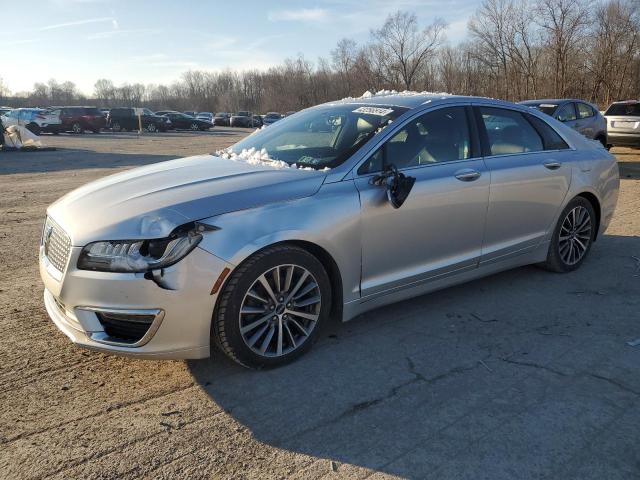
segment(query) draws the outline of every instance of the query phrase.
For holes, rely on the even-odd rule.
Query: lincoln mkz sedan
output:
[[[619,177],[616,161],[598,142],[592,141],[550,117],[528,107],[483,98],[407,93],[372,95],[338,101],[303,110],[254,133],[223,152],[154,164],[106,177],[67,194],[48,208],[39,253],[46,309],[54,322],[73,342],[92,349],[147,358],[200,358],[209,356],[212,343],[234,360],[248,367],[269,367],[286,363],[309,349],[330,317],[347,321],[370,309],[518,266],[538,263],[555,272],[570,272],[580,266],[611,220],[618,197]]]

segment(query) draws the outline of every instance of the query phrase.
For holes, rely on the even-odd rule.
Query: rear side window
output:
[[[567,103],[558,109],[556,116],[557,119],[562,122],[573,121],[577,119],[573,103]]]
[[[640,116],[640,103],[614,103],[609,107],[605,113],[605,115],[610,116]]]
[[[592,108],[588,105],[583,103],[577,103],[576,106],[577,104],[578,115],[580,119],[588,118],[594,116],[594,112]]]
[[[542,120],[532,115],[527,114],[527,118],[541,136],[543,140],[545,150],[560,150],[569,148],[567,144],[554,129]]]
[[[489,150],[491,155],[506,155],[540,151],[544,150],[543,141],[541,137],[531,124],[526,120],[522,113],[516,111],[505,109],[489,107],[479,107],[480,113],[486,130]]]

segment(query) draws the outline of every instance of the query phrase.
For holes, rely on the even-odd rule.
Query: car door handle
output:
[[[562,164],[560,162],[554,161],[550,161],[543,164],[545,168],[549,169],[550,170],[556,170],[560,168]]]
[[[480,177],[481,176],[480,172],[474,170],[468,169],[464,169],[459,171],[454,174],[457,179],[461,181],[469,182],[474,181]]]

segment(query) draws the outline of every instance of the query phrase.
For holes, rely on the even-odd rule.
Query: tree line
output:
[[[377,28],[371,30],[369,40],[361,45],[348,37],[339,41],[328,57],[313,62],[301,56],[264,71],[186,71],[177,82],[167,85],[115,84],[107,79],[99,79],[90,98],[85,98],[71,81],[36,83],[32,91],[11,96],[0,80],[0,103],[13,102],[14,106],[53,105],[89,103],[102,107],[125,106],[145,106],[149,108],[204,111],[229,111],[248,110],[256,112],[297,110],[323,102],[383,89],[430,91],[501,98],[513,101],[536,98],[582,98],[605,108],[612,101],[640,97],[640,2],[632,0],[483,0],[468,23],[466,40],[455,45],[446,40],[447,25],[439,19],[422,26],[414,12],[399,11],[391,15]]]

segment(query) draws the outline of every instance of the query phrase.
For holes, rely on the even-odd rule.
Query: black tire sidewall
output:
[[[583,197],[576,197],[569,202],[560,215],[553,233],[547,262],[553,270],[561,272],[568,272],[573,271],[580,267],[587,257],[594,241],[595,233],[598,227],[596,223],[596,217],[594,209],[591,203]],[[581,259],[576,263],[572,265],[567,264],[563,261],[559,251],[559,239],[561,227],[568,213],[577,206],[581,206],[587,209],[591,220],[591,234],[589,244],[585,253]]]
[[[253,368],[271,368],[286,364],[292,361],[309,350],[317,339],[321,330],[327,323],[331,308],[331,286],[329,278],[321,262],[315,257],[299,247],[285,245],[266,249],[251,257],[238,268],[231,277],[222,291],[214,316],[212,328],[216,342],[230,357],[245,366]],[[302,346],[294,351],[280,357],[271,358],[261,356],[253,352],[245,343],[240,332],[239,319],[239,311],[246,292],[258,277],[276,265],[293,264],[306,268],[315,278],[319,285],[322,299],[320,314],[316,326]],[[220,328],[224,329],[223,341],[220,332]]]

